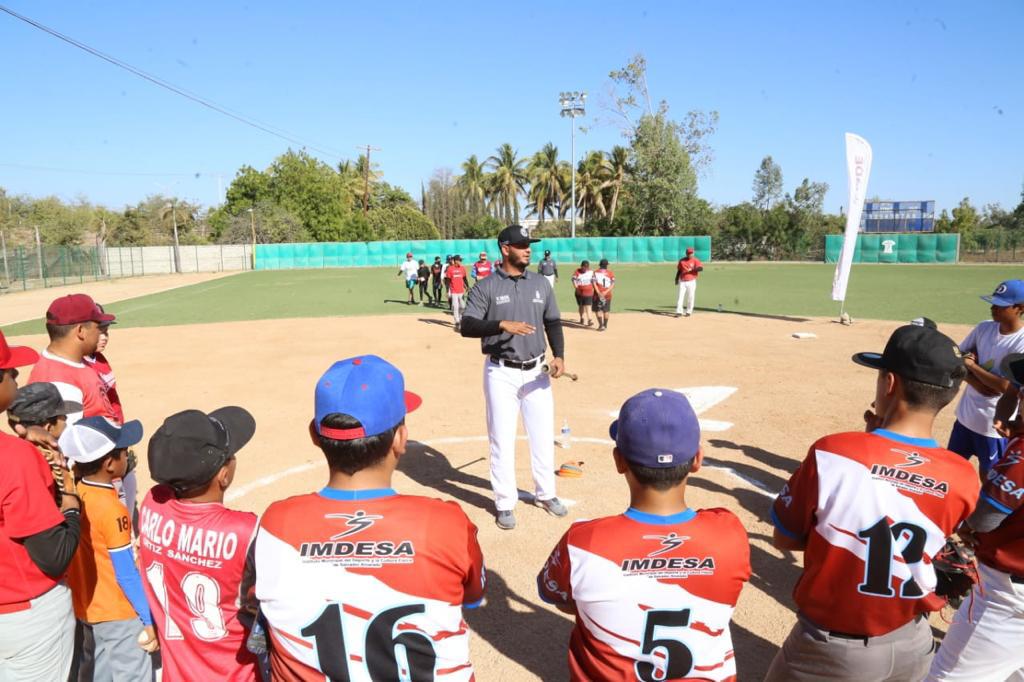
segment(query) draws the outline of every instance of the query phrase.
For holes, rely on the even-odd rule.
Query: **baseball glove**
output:
[[[971,591],[974,585],[978,583],[977,565],[972,551],[964,544],[948,539],[945,545],[935,557],[932,563],[937,575],[936,595],[945,598],[950,606],[957,609],[964,599]]]
[[[38,445],[37,448],[45,458],[50,469],[55,485],[55,501],[58,507],[61,507],[63,495],[68,493],[76,496],[77,492],[74,479],[64,464],[62,455],[58,452],[44,445]]]

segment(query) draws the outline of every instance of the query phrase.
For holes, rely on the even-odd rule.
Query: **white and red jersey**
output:
[[[272,640],[271,661],[273,679],[284,681],[401,679],[455,681],[473,680],[468,628],[462,617],[462,606],[477,606],[484,592],[485,576],[476,528],[456,503],[416,496],[400,495],[389,489],[351,491],[326,488],[319,492],[292,497],[272,504],[263,515],[255,546],[256,592]]]
[[[219,503],[191,503],[177,500],[170,486],[158,485],[151,489],[141,506],[139,556],[146,594],[163,653],[163,679],[167,682],[206,680],[222,682],[241,682],[257,679],[256,658],[245,647],[249,627],[239,619],[240,605],[250,599],[243,592],[252,588],[243,584],[246,559],[256,531],[257,517],[252,513],[228,509]]]
[[[84,357],[83,362],[97,373],[105,389],[107,397],[115,414],[116,419],[120,424],[125,422],[123,408],[116,387],[116,379],[111,366],[109,362],[102,353],[97,352],[93,355]]]
[[[77,402],[83,405],[83,412],[75,413],[67,415],[68,425],[73,424],[83,417],[104,416],[117,422],[121,422],[107,395],[107,388],[94,369],[83,362],[79,363],[59,357],[44,349],[40,354],[40,358],[30,373],[28,383],[47,382],[54,384],[64,400]]]
[[[482,280],[492,274],[493,268],[492,264],[485,260],[479,260],[473,264],[472,273],[473,271],[473,277],[478,280]]]
[[[822,629],[863,636],[878,636],[889,632],[911,621],[916,615],[939,609],[945,601],[935,596],[936,576],[931,561],[962,521],[975,509],[980,486],[976,473],[964,458],[938,446],[934,440],[908,437],[881,429],[870,433],[856,432],[834,434],[818,440],[777,498],[770,513],[773,522],[781,534],[806,541],[803,572],[793,594],[799,610]]]
[[[998,570],[1018,576],[1024,575],[1024,499],[1024,438],[1019,437],[1010,441],[1004,454],[988,471],[986,481],[982,484],[981,498],[1000,511],[1008,515],[997,528],[990,532],[977,534],[978,544],[975,549],[979,561]]]
[[[602,296],[608,301],[612,298],[615,279],[613,271],[606,268],[602,268],[595,271],[593,281],[595,287],[596,293]]]
[[[695,257],[691,256],[692,257],[680,259],[677,264],[677,277],[679,281],[689,281],[697,279],[699,273],[698,268],[702,268],[702,262]]]
[[[594,271],[589,269],[585,270],[579,267],[574,273],[572,277],[572,281],[577,293],[582,296],[592,296],[594,289],[593,285],[594,279]]]
[[[747,533],[736,516],[725,509],[688,510],[668,517],[646,514],[631,508],[622,515],[575,523],[559,541],[537,579],[542,600],[575,606],[577,616],[569,647],[570,679],[582,681],[601,680],[735,680],[736,666],[729,625],[741,589],[751,574]]]

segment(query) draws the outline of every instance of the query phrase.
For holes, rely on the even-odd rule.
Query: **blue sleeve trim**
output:
[[[984,492],[982,492],[980,496],[982,500],[986,501],[990,505],[1001,512],[1007,514],[1012,514],[1014,510],[995,500]]]
[[[802,540],[802,537],[788,530],[782,523],[775,511],[773,506],[770,511],[770,519],[775,528],[784,535],[795,540]]]
[[[145,626],[151,626],[153,622],[150,610],[146,600],[140,576],[130,546],[108,551],[113,565],[116,581]]]
[[[483,602],[483,598],[482,598],[475,601],[467,603],[462,604],[462,608],[467,609],[475,609],[481,606],[482,602]]]

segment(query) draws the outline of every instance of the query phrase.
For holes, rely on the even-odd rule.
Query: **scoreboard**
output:
[[[860,225],[860,231],[868,233],[899,232],[934,232],[935,208],[935,201],[878,201],[865,203]]]

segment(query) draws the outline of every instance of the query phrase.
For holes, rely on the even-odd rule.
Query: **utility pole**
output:
[[[370,161],[371,151],[381,151],[381,149],[367,144],[365,146],[365,152],[364,183],[363,212],[365,218],[368,212],[369,183],[370,167]],[[364,147],[360,146],[358,149],[362,150]]]
[[[256,270],[256,246],[257,240],[254,219],[254,208],[251,207],[247,210],[250,215],[252,246],[252,269]]]
[[[571,237],[575,239],[576,231],[576,203],[575,182],[576,172],[575,149],[575,117],[585,115],[585,102],[588,93],[573,91],[560,93],[561,117],[570,117],[571,129],[571,168],[572,174],[571,197],[572,204],[571,209]]]
[[[0,230],[0,250],[2,250],[5,282],[9,287],[10,283],[10,278],[9,274],[7,253],[5,236],[3,230]]]

